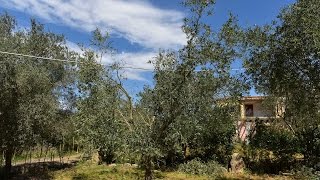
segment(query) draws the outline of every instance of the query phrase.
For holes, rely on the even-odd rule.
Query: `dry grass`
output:
[[[231,180],[240,180],[244,179],[253,180],[291,180],[294,179],[288,176],[272,175],[259,175],[246,173],[238,174],[227,172],[229,173],[225,173],[220,179]]]
[[[102,180],[106,179],[115,180],[121,179],[130,180],[144,179],[144,171],[138,168],[126,165],[106,166],[108,165],[99,165],[88,162],[82,163],[72,168],[59,171],[52,173],[53,179],[60,180]],[[182,173],[178,172],[165,172],[155,171],[154,175],[156,179],[179,180],[206,180],[210,179],[209,177],[192,175]]]
[[[127,180],[131,180],[144,179],[144,171],[138,168],[133,167],[129,165],[117,165],[115,166],[99,165],[88,162],[84,162],[72,168],[58,171],[52,173],[53,179],[62,180],[102,180],[106,179],[115,180],[121,179]],[[165,172],[155,171],[154,176],[155,174],[155,179],[178,180],[209,180],[214,178],[207,176],[200,176],[187,174],[179,172]],[[254,175],[246,173],[240,174],[226,173],[221,177],[217,179],[241,180],[241,179],[264,180],[264,179],[269,180],[288,180],[292,178],[283,176],[263,175]]]

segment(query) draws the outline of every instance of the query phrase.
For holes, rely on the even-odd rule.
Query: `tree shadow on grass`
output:
[[[73,177],[72,180],[85,180],[89,178],[89,176],[85,174],[81,173],[82,174],[79,174]]]
[[[75,161],[70,163],[49,162],[44,162],[32,163],[17,165],[12,167],[12,170],[9,177],[0,172],[0,179],[17,180],[45,180],[52,179],[52,172],[68,168],[75,166],[77,162]]]

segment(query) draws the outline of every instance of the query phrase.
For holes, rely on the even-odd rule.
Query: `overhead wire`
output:
[[[4,51],[0,51],[1,54],[15,55],[16,56],[27,57],[39,59],[50,60],[54,61],[67,62],[76,62],[78,61],[74,61],[62,59],[50,58],[37,56],[31,55],[29,55],[17,53],[8,52]]]
[[[52,58],[37,56],[24,54],[18,53],[8,52],[4,51],[0,51],[0,54],[15,55],[13,56],[27,57],[31,58],[47,60],[52,61],[66,62],[71,63],[81,63],[81,62],[74,60],[62,59]],[[154,71],[154,69],[144,68],[140,67],[126,66],[117,66],[121,69],[130,69],[139,70],[150,71]],[[244,68],[233,68],[232,71],[240,71],[244,70]],[[114,66],[104,64],[100,64],[107,67],[112,67]],[[197,72],[204,71],[208,71],[206,70],[194,70]]]

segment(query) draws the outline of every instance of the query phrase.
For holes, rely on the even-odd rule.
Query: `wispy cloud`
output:
[[[115,54],[113,57],[116,61],[125,63],[124,66],[131,67],[146,69],[153,69],[153,65],[147,62],[151,60],[157,55],[155,52],[139,52],[133,53],[121,52],[123,53]]]
[[[119,63],[121,67],[122,66],[125,67],[129,67],[127,68],[123,68],[120,72],[124,78],[130,79],[131,80],[144,81],[148,81],[147,79],[142,76],[146,72],[151,72],[153,69],[153,65],[148,62],[153,59],[157,56],[157,52],[130,52],[132,53],[124,52],[120,52],[122,53],[108,54],[103,56],[101,64],[110,65],[114,63]],[[81,54],[83,53],[79,46],[75,43],[70,41],[66,41],[66,44],[69,49],[78,53]],[[136,68],[134,69],[130,68],[132,67]]]
[[[129,68],[122,68],[121,72],[125,78],[133,80],[144,81],[149,81],[142,75],[146,72],[151,72],[153,69],[153,65],[148,62],[148,61],[152,60],[157,56],[157,52],[137,52],[131,53],[124,52],[116,54],[112,56],[105,56],[102,61],[102,63],[106,64],[110,64],[111,63],[116,62],[120,63],[121,66],[127,67]],[[136,69],[132,69],[133,66]],[[137,69],[137,68],[141,68],[142,69]]]
[[[136,43],[140,45],[143,50],[138,52],[123,52],[110,56],[103,57],[103,64],[109,64],[116,62],[120,62],[125,66],[149,69],[153,69],[153,66],[147,62],[155,57],[159,48],[166,49],[171,48],[176,49],[186,43],[186,38],[181,30],[182,20],[185,14],[175,10],[161,9],[152,5],[146,0],[9,0],[0,0],[0,6],[25,12],[53,23],[59,24],[83,31],[90,32],[98,26],[101,30],[110,32],[112,36],[117,36],[125,39],[132,43]],[[124,69],[123,73],[125,77],[132,80],[147,81],[143,76],[146,71],[134,69]],[[68,47],[73,50],[79,52],[81,51],[77,44],[67,41]]]
[[[156,7],[144,0],[60,0],[0,0],[2,6],[20,11],[23,11],[28,13],[55,23],[62,23],[67,26],[83,30],[88,32],[94,30],[94,28],[98,27],[104,30],[108,30],[112,34],[122,37],[133,43],[137,43],[145,48],[156,50],[160,48],[176,48],[186,43],[186,39],[180,28],[182,24],[183,13],[175,10],[160,9]]]

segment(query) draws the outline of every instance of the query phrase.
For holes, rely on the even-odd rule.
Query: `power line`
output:
[[[66,62],[71,63],[83,63],[77,61],[64,59],[50,58],[37,56],[31,55],[29,55],[17,53],[8,52],[4,51],[0,51],[1,54],[13,55],[15,56],[26,57],[40,59],[52,61]],[[140,67],[126,66],[118,66],[119,68],[124,69],[145,70],[143,71],[154,71],[154,69],[144,68]],[[233,69],[230,70],[234,71],[241,71],[245,69],[243,68],[237,68]],[[101,65],[109,67],[113,67],[111,65],[101,64]],[[208,70],[195,70],[197,72],[206,71]]]
[[[23,57],[27,57],[39,59],[49,60],[53,61],[68,62],[78,62],[76,61],[67,60],[61,59],[52,58],[42,57],[36,56],[23,54],[15,53],[10,52],[0,51],[0,53],[5,54],[19,56]]]

